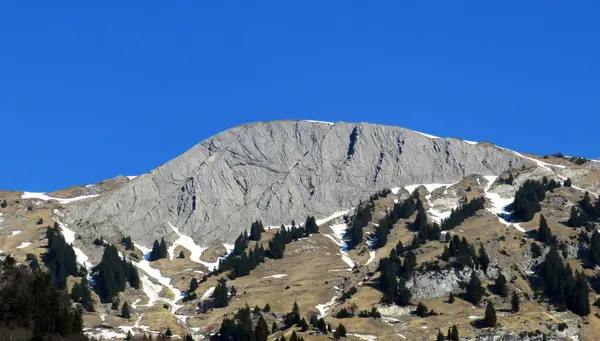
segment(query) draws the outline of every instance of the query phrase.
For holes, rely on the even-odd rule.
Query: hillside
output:
[[[77,186],[47,194],[0,191],[0,250],[26,265],[35,259],[66,291],[90,289],[90,296],[75,295],[84,309],[84,330],[89,337],[125,338],[128,332],[134,335],[170,333],[175,337],[201,339],[230,330],[245,330],[250,320],[255,330],[261,315],[271,339],[284,336],[289,341],[294,331],[305,340],[328,340],[335,332],[323,332],[316,326],[320,317],[335,330],[343,323],[349,340],[436,340],[440,329],[445,337],[455,325],[461,340],[555,340],[595,340],[600,331],[596,302],[600,271],[600,236],[596,232],[600,215],[600,161],[554,155],[537,156],[504,149],[491,144],[436,137],[401,128],[380,125],[299,121],[274,121],[239,126],[209,138],[178,157],[139,177],[118,177],[98,184]],[[295,301],[298,305],[298,318],[315,322],[315,327],[304,328],[291,310]],[[489,327],[485,311],[490,302],[495,308],[496,323]],[[68,270],[72,257],[79,269]],[[501,289],[497,283],[499,276],[506,280]],[[128,316],[123,317],[123,304],[127,302]],[[515,311],[513,301],[519,299],[519,310]],[[239,312],[235,320],[221,324]],[[244,307],[254,310],[246,317]],[[482,283],[474,286],[473,277]]]

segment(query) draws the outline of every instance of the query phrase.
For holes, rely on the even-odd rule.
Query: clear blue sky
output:
[[[600,1],[412,1],[317,1],[264,1],[86,1],[54,2],[3,1],[0,5],[0,165],[0,188],[48,191],[76,184],[88,184],[120,174],[131,175],[141,174],[175,157],[210,135],[245,122],[279,119],[311,119],[331,121],[363,121],[402,126],[436,135],[486,141],[517,150],[540,154],[561,151],[568,155],[600,157]]]

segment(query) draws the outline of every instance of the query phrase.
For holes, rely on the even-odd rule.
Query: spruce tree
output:
[[[497,323],[497,318],[496,314],[495,309],[492,302],[490,301],[489,300],[486,306],[484,320],[483,322],[485,326],[491,328],[491,327],[495,327]]]
[[[448,303],[452,304],[453,303],[455,302],[455,298],[453,293],[451,292],[449,295]]]
[[[567,178],[564,182],[564,187],[570,187],[572,186],[572,182],[570,178]]]
[[[471,302],[475,305],[479,305],[483,296],[484,292],[484,288],[482,286],[481,282],[477,276],[474,271],[473,271],[469,282],[467,288],[467,296]]]
[[[514,314],[515,313],[519,312],[520,308],[520,302],[519,297],[516,291],[514,291],[511,300],[511,310]]]
[[[543,214],[540,216],[538,233],[537,234],[537,238],[539,241],[548,245],[552,242],[553,238],[552,233]]]
[[[228,293],[228,289],[226,281],[223,277],[218,282],[213,294],[214,296],[215,302],[215,306],[218,308],[222,308],[228,306],[229,300]]]
[[[196,278],[195,277],[191,279],[187,292],[190,293],[194,292],[198,287],[198,283]]]
[[[159,242],[156,239],[153,244],[153,246],[149,256],[149,261],[155,261],[161,258],[160,255],[161,255],[160,246]]]
[[[268,326],[265,320],[262,315],[260,315],[255,330],[255,341],[267,341],[270,333],[269,332]]]
[[[347,332],[345,327],[344,325],[340,323],[336,330],[334,334],[334,339],[336,339],[336,340],[347,336]]]
[[[181,251],[180,252],[177,258],[180,259],[184,259],[185,257],[184,251],[183,250]]]
[[[276,322],[273,322],[271,330],[271,334],[275,334],[278,330],[278,328]]]
[[[459,341],[459,333],[458,329],[456,325],[453,325],[452,330],[452,338],[449,338],[450,341]]]
[[[592,234],[590,246],[588,254],[588,262],[594,265],[600,265],[600,234],[596,229]]]
[[[479,255],[478,260],[480,265],[485,274],[486,273],[489,265],[490,264],[490,260],[485,249],[482,242],[481,244],[480,242]]]
[[[438,329],[437,341],[445,341],[445,338],[440,329]]]
[[[271,307],[270,307],[269,303],[266,303],[263,309],[263,310],[265,313],[269,313],[271,311]]]
[[[428,316],[428,309],[426,305],[421,302],[420,301],[415,312],[416,315],[422,318]]]
[[[319,228],[316,222],[316,220],[314,216],[308,216],[305,223],[305,229],[307,234],[315,233],[319,233]]]
[[[256,241],[260,241],[262,232],[264,232],[264,227],[261,221],[256,221],[251,224],[250,233],[249,239],[252,240]]]
[[[496,280],[495,285],[495,289],[498,294],[503,297],[508,297],[508,290],[506,277],[501,273],[500,273]]]
[[[129,306],[130,305],[126,302],[125,302],[122,307],[121,312],[121,317],[124,318],[129,319],[131,316]]]
[[[165,331],[165,335],[167,338],[171,338],[173,334],[170,328],[167,328],[166,333]]]
[[[167,258],[168,254],[168,250],[164,238],[165,237],[161,238],[160,247],[160,252],[159,254],[161,259]]]

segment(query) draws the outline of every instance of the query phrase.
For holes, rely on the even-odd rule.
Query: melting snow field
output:
[[[276,274],[274,275],[263,277],[263,279],[273,278],[280,279],[278,278],[283,278],[289,276],[286,274]]]
[[[75,239],[75,232],[69,229],[67,225],[57,220],[55,220],[59,226],[61,230],[61,234],[62,234],[67,244],[71,244],[73,249],[75,253],[77,262],[82,265],[89,270],[94,266],[88,261],[89,257],[79,248],[73,246]]]
[[[172,261],[175,257],[175,247],[180,246],[190,251],[190,260],[196,263],[202,264],[208,268],[211,271],[217,268],[219,264],[219,260],[213,263],[202,261],[200,258],[202,254],[207,248],[197,245],[191,237],[185,235],[180,233],[178,229],[169,222],[167,222],[171,228],[179,237],[168,249],[169,254]],[[233,251],[234,246],[230,244],[223,244],[227,251],[227,255],[220,258],[226,257],[229,253]]]
[[[319,312],[319,318],[325,317],[327,314],[328,310],[332,307],[335,302],[337,298],[337,294],[336,296],[333,296],[331,300],[329,302],[315,306]]]
[[[316,220],[316,224],[320,226],[321,225],[326,223],[334,219],[345,216],[346,215],[349,213],[349,210],[343,210],[345,211],[340,211],[336,212],[329,216],[325,218],[318,220]]]
[[[377,338],[377,337],[372,335],[356,334],[347,334],[347,335],[356,337],[357,338],[361,340],[371,341],[375,341]]]
[[[16,236],[17,235],[21,233],[23,231],[19,230],[17,231],[12,231],[12,233],[10,237]]]
[[[494,213],[498,216],[499,221],[503,224],[507,226],[512,226],[521,232],[527,232],[517,223],[512,223],[508,222],[505,218],[511,214],[505,208],[512,203],[514,199],[512,198],[502,198],[498,193],[489,192],[490,187],[496,180],[498,176],[484,176],[487,182],[488,182],[484,191],[486,198],[491,202],[492,206],[488,210]]]
[[[416,133],[432,139],[439,139],[439,137],[432,135],[416,131],[413,131]]]
[[[346,224],[337,224],[330,227],[335,234],[326,234],[325,236],[329,238],[340,247],[340,252],[342,260],[350,267],[350,269],[354,268],[355,264],[350,257],[346,251],[347,247],[346,243],[344,241],[344,236],[346,232]]]
[[[206,299],[210,297],[211,297],[215,290],[215,287],[211,287],[209,288],[208,288],[201,298],[202,299]]]
[[[18,247],[17,245],[17,249],[22,249],[27,247],[31,245],[33,243],[28,242],[25,242],[21,243]]]
[[[305,122],[318,123],[322,123],[330,125],[335,125],[333,124],[335,123],[326,121],[312,120],[304,120]]]
[[[36,199],[46,201],[53,200],[57,201],[62,204],[66,204],[77,201],[91,198],[99,196],[97,195],[90,195],[80,196],[72,198],[57,198],[48,196],[44,193],[34,192],[23,192],[21,199]]]

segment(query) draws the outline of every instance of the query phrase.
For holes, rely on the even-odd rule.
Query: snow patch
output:
[[[21,243],[18,247],[17,245],[17,249],[22,249],[27,247],[31,245],[33,243],[28,242],[25,242]]]
[[[319,312],[319,318],[322,318],[326,316],[328,311],[333,305],[335,302],[337,298],[337,294],[336,296],[332,297],[332,299],[328,302],[324,304],[320,304],[315,306]]]
[[[70,198],[57,198],[48,196],[44,193],[36,192],[23,192],[21,199],[36,199],[46,201],[53,200],[57,201],[62,204],[66,204],[77,201],[91,198],[99,196],[95,194],[93,195],[87,195]]]
[[[347,335],[356,337],[357,338],[361,340],[372,341],[378,340],[377,339],[377,337],[372,335],[356,334],[347,334]]]
[[[515,228],[521,232],[527,232],[517,223],[512,223],[507,220],[511,214],[506,209],[507,206],[513,203],[514,198],[502,198],[498,193],[489,192],[491,185],[495,182],[498,177],[496,176],[484,176],[485,180],[488,182],[484,190],[485,196],[489,201],[491,203],[491,207],[488,207],[487,210],[497,215],[500,222],[507,226],[511,226]]]
[[[216,287],[213,286],[213,287],[208,288],[204,294],[202,295],[201,299],[206,299],[212,296],[214,292]]]
[[[12,231],[12,235],[9,237],[12,237],[17,235],[23,232],[20,230],[16,231]]]
[[[172,261],[175,257],[175,249],[177,246],[181,246],[190,251],[190,260],[196,263],[202,264],[208,268],[211,271],[217,268],[219,264],[219,260],[213,263],[202,261],[200,258],[202,254],[207,248],[197,245],[191,237],[185,235],[180,233],[178,229],[169,222],[167,222],[171,228],[179,237],[168,249],[169,254]],[[233,249],[230,244],[224,244],[229,254]]]
[[[60,227],[60,231],[67,244],[71,245],[76,256],[77,262],[82,265],[89,270],[94,266],[89,262],[89,257],[79,248],[73,246],[75,239],[75,232],[69,229],[66,224],[59,221],[55,220]]]
[[[138,177],[137,175],[135,176],[128,176],[126,177],[130,180],[132,180]]]
[[[462,141],[468,144],[473,145],[479,144],[477,143],[479,142],[472,141],[464,140]]]
[[[312,120],[303,120],[306,122],[317,123],[321,123],[331,125],[335,125],[333,124],[335,123],[326,121]]]
[[[328,222],[334,219],[341,217],[348,214],[349,212],[349,210],[344,210],[346,211],[340,211],[336,212],[329,216],[325,218],[318,220],[316,220],[316,224],[319,226]]]
[[[439,137],[432,135],[416,131],[413,131],[416,133],[432,139],[439,139]]]
[[[340,247],[340,253],[342,260],[350,267],[349,271],[354,268],[355,264],[350,257],[346,251],[348,247],[344,240],[344,236],[347,229],[345,224],[335,224],[330,227],[334,233],[332,234],[326,234],[325,236],[329,238]]]
[[[289,276],[286,274],[276,274],[274,275],[263,277],[263,279],[272,278],[283,278]]]

